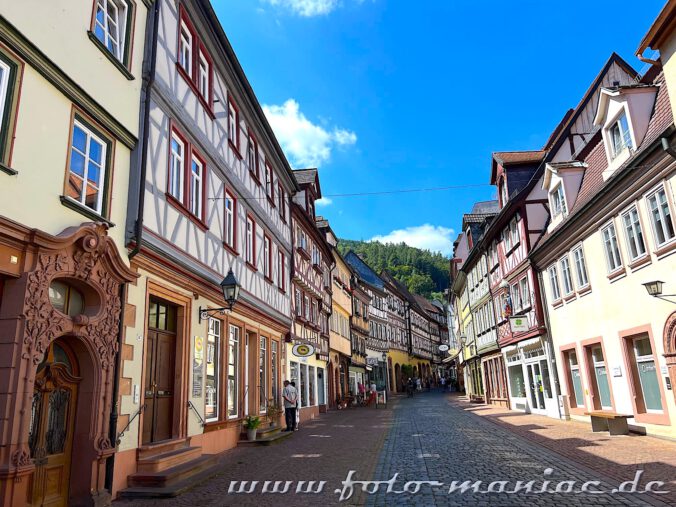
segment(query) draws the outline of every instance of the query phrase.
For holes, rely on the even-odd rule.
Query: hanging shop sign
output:
[[[446,344],[440,344],[438,348],[439,351],[444,352],[448,351],[449,350],[449,346]]]
[[[294,356],[299,357],[307,357],[311,356],[315,353],[315,349],[313,345],[302,343],[304,344],[297,344],[293,346],[292,352]]]
[[[510,326],[512,333],[517,333],[526,331],[529,329],[529,325],[528,320],[526,316],[514,316],[509,318]]]

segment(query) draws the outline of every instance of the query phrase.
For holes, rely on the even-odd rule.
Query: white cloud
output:
[[[327,197],[323,197],[315,201],[316,206],[322,207],[331,205],[333,203],[332,199],[331,199]]]
[[[333,11],[339,5],[339,0],[263,0],[266,2],[274,6],[280,6],[290,11],[303,17],[311,17],[315,16],[326,15]]]
[[[429,250],[433,252],[440,252],[444,255],[452,255],[454,230],[450,228],[428,224],[418,226],[408,227],[404,229],[397,229],[385,235],[374,236],[370,241],[377,241],[383,243],[391,243],[398,244],[403,242],[409,246]]]
[[[281,105],[263,105],[263,109],[286,155],[293,166],[298,167],[317,166],[330,159],[332,148],[337,145],[342,146],[356,144],[357,138],[355,133],[341,128],[335,127],[330,131],[319,125],[312,123],[300,110],[299,104],[293,99],[289,99]]]

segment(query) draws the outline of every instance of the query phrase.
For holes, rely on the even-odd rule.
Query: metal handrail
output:
[[[125,433],[129,428],[134,419],[143,412],[147,405],[143,403],[136,412],[129,420],[126,425],[121,432],[117,435],[116,440],[116,445],[119,445],[121,442],[121,440]]]
[[[199,420],[200,422],[200,426],[203,427],[205,426],[205,422],[204,420],[197,410],[192,401],[188,400],[187,404],[189,408],[191,408]]]

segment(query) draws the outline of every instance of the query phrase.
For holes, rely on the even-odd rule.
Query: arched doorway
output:
[[[668,318],[665,324],[663,333],[664,347],[665,352],[664,356],[666,359],[669,376],[672,386],[672,392],[676,400],[676,372],[676,310]]]
[[[79,375],[79,366],[75,355],[64,341],[58,340],[49,345],[42,361],[38,366],[33,391],[31,417],[29,432],[29,451],[35,465],[35,469],[29,494],[33,505],[68,505],[69,487],[79,385],[82,379]]]

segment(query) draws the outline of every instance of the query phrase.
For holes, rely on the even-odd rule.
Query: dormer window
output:
[[[610,126],[609,131],[610,137],[612,144],[611,151],[613,160],[626,148],[631,148],[633,147],[629,128],[627,118],[625,113],[622,113],[614,123]]]
[[[560,215],[567,216],[567,210],[563,188],[562,184],[560,184],[551,192],[551,200],[552,214],[554,218]]]

